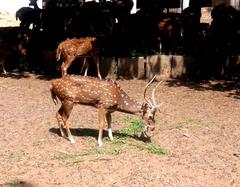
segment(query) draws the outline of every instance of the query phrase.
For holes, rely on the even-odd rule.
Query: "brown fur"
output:
[[[94,37],[85,37],[87,38],[82,38],[76,39],[78,38],[67,39],[59,44],[57,49],[56,50],[56,57],[57,61],[63,60],[61,67],[62,76],[68,75],[67,74],[67,70],[74,60],[79,57],[83,57],[84,59],[83,67],[87,66],[86,67],[85,74],[84,73],[85,77],[87,75],[88,67],[86,60],[87,57],[93,57],[96,67],[98,75],[99,78],[102,79],[99,68],[99,49],[97,45],[97,39]]]
[[[57,119],[59,123],[60,132],[63,137],[64,135],[62,127],[66,127],[67,134],[67,138],[73,143],[75,142],[73,138],[69,129],[69,124],[67,121],[73,108],[74,104],[90,105],[98,109],[99,119],[99,130],[98,143],[101,147],[102,143],[102,136],[104,125],[106,120],[108,124],[108,128],[111,128],[111,112],[118,111],[135,115],[138,115],[142,117],[146,120],[145,128],[152,127],[149,129],[155,129],[151,126],[153,125],[156,108],[145,103],[139,103],[134,100],[130,97],[119,87],[117,83],[111,80],[100,80],[96,78],[80,76],[64,76],[63,78],[57,79],[52,82],[51,89],[51,93],[54,103],[56,104],[58,99],[60,100],[62,105],[57,113]]]

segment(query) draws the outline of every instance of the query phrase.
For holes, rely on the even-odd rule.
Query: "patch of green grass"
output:
[[[67,161],[66,163],[68,166],[72,166],[77,165],[81,162],[83,161],[81,160],[69,160],[71,161]]]
[[[13,152],[9,154],[9,158],[16,161],[21,161],[25,159],[26,159],[27,154],[25,150],[21,149],[22,150],[19,150],[15,152]]]
[[[55,154],[53,159],[62,160],[68,160],[73,159],[90,155],[101,154],[113,155],[117,155],[121,153],[121,150],[115,147],[109,149],[105,148],[101,148],[95,147],[93,148],[91,148],[84,151],[78,152],[58,152],[56,155]]]
[[[123,129],[116,131],[115,130],[114,136],[114,140],[110,142],[115,145],[121,145],[128,144],[130,140],[130,138],[132,138],[136,137],[139,133],[143,131],[144,127],[144,124],[142,120],[136,117],[132,117],[132,116],[124,119],[124,123],[125,123],[127,127]]]
[[[126,144],[126,146],[130,146],[135,147],[141,150],[147,151],[148,153],[162,155],[166,155],[170,152],[169,151],[156,145],[153,143],[149,144],[145,143],[139,144],[141,143],[135,143],[132,141],[131,141],[130,137],[134,137],[138,134],[143,131],[144,127],[144,124],[142,120],[136,117],[128,117],[124,120],[126,124],[127,122],[128,127],[123,129],[123,130],[118,131],[118,136],[114,136],[114,140],[113,140],[112,144],[121,146],[124,144]]]
[[[170,125],[166,128],[169,130],[176,129],[181,129],[181,128],[193,126],[198,125],[206,125],[206,122],[202,121],[204,120],[197,119],[193,119],[191,118],[184,121],[180,122],[179,122],[175,124]]]
[[[126,144],[128,140],[126,139],[128,138],[122,138],[116,137],[116,139],[115,137],[113,141],[110,142],[113,144],[118,145],[122,145]]]
[[[10,187],[18,186],[19,185],[19,181],[15,180],[11,181],[10,181],[3,184],[3,186],[10,186],[8,187],[12,186]],[[1,187],[1,183],[0,185]]]
[[[113,155],[117,155],[121,153],[121,150],[117,148],[112,147],[114,148],[110,149],[102,148],[93,148],[92,151],[97,154],[102,154]]]
[[[76,165],[81,162],[84,161],[82,160],[84,156],[94,155],[98,154],[99,155],[117,155],[121,153],[122,152],[120,148],[118,148],[114,147],[109,149],[103,148],[99,148],[95,147],[97,148],[91,148],[84,151],[78,152],[59,152],[55,155],[54,155],[53,159],[61,161],[67,165],[68,166],[72,166]]]
[[[180,129],[184,127],[184,125],[180,123],[176,123],[178,124],[173,124],[167,127],[168,130],[176,129]]]
[[[206,125],[206,122],[202,121],[204,120],[199,119],[195,119],[189,118],[191,119],[186,120],[186,124],[190,126],[197,125]]]
[[[134,117],[128,117],[125,119],[125,123],[127,123],[129,127],[125,128],[119,132],[123,134],[124,134],[128,136],[133,136],[143,131],[144,127],[144,124],[142,120],[138,118]]]
[[[111,142],[111,148],[107,148],[101,147],[103,148],[94,147],[87,149],[84,150],[80,152],[59,152],[55,155],[53,159],[59,160],[63,162],[69,166],[73,166],[76,165],[81,162],[88,157],[84,156],[107,155],[118,155],[133,147],[137,148],[137,149],[145,151],[151,154],[163,155],[167,155],[169,151],[158,146],[153,143],[145,143],[140,141],[139,142],[140,138],[136,138],[139,133],[143,131],[144,127],[144,124],[142,120],[138,118],[134,117],[128,117],[123,120],[126,123],[127,127],[121,130],[114,133],[114,140],[110,141],[108,137],[103,139],[106,140],[110,142]],[[101,158],[99,156],[95,159],[90,159],[90,161],[106,161],[110,159],[106,158]],[[137,144],[134,139],[138,139]]]
[[[112,159],[104,158],[98,157],[94,159],[89,160],[94,162],[99,161],[108,161]]]
[[[63,162],[68,166],[73,166],[79,164],[81,161],[82,163],[82,157],[86,156],[91,154],[90,151],[83,151],[79,152],[59,152],[55,155],[54,155],[53,159],[62,161]]]
[[[170,152],[166,149],[162,148],[161,147],[154,144],[155,143],[147,144],[141,144],[131,143],[133,144],[128,144],[130,145],[144,151],[147,151],[148,153],[160,155],[168,155],[169,153]]]
[[[144,124],[142,120],[136,117],[128,117],[124,119],[124,123],[125,123],[127,127],[123,129],[116,131],[115,130],[114,136],[114,140],[110,142],[112,142],[112,144],[120,145],[127,144],[128,142],[130,137],[135,137],[138,133],[142,132],[144,128]]]
[[[153,144],[151,144],[147,146],[146,149],[148,152],[148,153],[160,155],[168,155],[169,153],[170,152],[166,149],[160,147]]]
[[[59,152],[56,156],[55,154],[54,159],[61,160],[65,160],[72,159],[78,157],[86,156],[90,154],[90,152],[88,151],[83,151],[81,152],[74,153],[68,152]]]
[[[33,185],[25,181],[14,179],[16,180],[12,180],[3,184],[0,184],[1,187],[19,187],[22,186],[20,187],[29,186],[33,186]]]

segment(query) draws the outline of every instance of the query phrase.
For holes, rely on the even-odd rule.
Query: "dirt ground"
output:
[[[112,142],[105,138],[103,148],[96,147],[97,127],[97,109],[79,105],[75,107],[70,118],[73,135],[76,140],[76,144],[72,144],[64,138],[59,136],[59,132],[55,114],[59,107],[54,105],[50,97],[49,86],[52,78],[27,74],[12,74],[6,77],[0,76],[0,159],[0,186],[25,186],[29,185],[42,187],[49,186],[72,186],[132,186],[145,187],[175,186],[179,187],[194,186],[214,186],[219,187],[240,186],[240,114],[240,94],[235,83],[228,81],[182,82],[171,80],[167,80],[157,89],[156,96],[158,102],[163,102],[160,113],[156,115],[156,129],[150,143],[141,141],[135,137],[128,136],[121,142]],[[140,102],[143,98],[143,90],[146,80],[118,80],[119,85],[131,96]],[[131,114],[113,113],[113,130],[115,139],[121,138],[121,130],[127,127],[126,117],[132,118]],[[143,148],[151,144],[165,150],[163,154]]]

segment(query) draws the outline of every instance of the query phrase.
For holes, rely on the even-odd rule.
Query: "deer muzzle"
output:
[[[155,125],[149,122],[148,121],[145,125],[144,130],[142,133],[146,138],[149,138],[153,136],[153,132],[155,129]]]
[[[151,124],[146,124],[148,125],[145,125],[144,131],[148,132],[149,131],[154,131],[155,130],[155,126]]]

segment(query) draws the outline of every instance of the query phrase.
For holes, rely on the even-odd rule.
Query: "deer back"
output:
[[[129,108],[133,107],[138,104],[125,93],[117,84],[117,83],[111,80],[100,80],[96,78],[83,76],[64,76],[63,78],[57,79],[52,82],[52,90],[54,93],[62,102],[67,100],[76,103],[95,106],[96,107],[102,107],[108,109],[112,109],[122,111],[128,110]]]
[[[78,56],[97,56],[99,52],[99,49],[96,43],[96,38],[94,37],[85,37],[87,38],[82,38],[76,39],[78,38],[67,39],[59,44],[58,49],[57,47],[57,52],[56,57],[58,61],[59,59],[62,54],[65,59],[68,58],[74,58]]]

